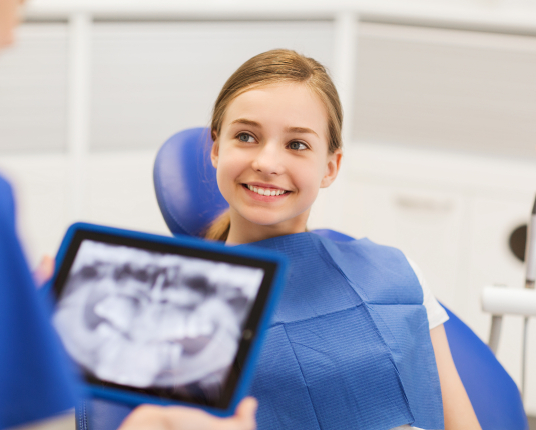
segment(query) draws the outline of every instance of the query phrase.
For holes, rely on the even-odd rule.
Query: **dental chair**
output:
[[[167,140],[160,149],[156,158],[153,172],[156,197],[164,219],[173,235],[200,236],[212,220],[228,207],[217,187],[215,171],[210,162],[210,147],[212,143],[209,130],[205,128],[193,128],[179,132]],[[491,350],[472,331],[469,327],[447,309],[450,319],[444,324],[456,367],[476,413],[483,430],[529,430],[528,422],[517,386],[495,357]],[[115,405],[100,400],[91,402],[86,429],[93,430],[102,430],[115,429],[131,409],[125,406]],[[314,233],[339,241],[348,241],[354,238],[332,230],[315,230]]]

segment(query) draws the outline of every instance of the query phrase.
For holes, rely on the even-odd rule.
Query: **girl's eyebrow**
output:
[[[315,131],[309,128],[305,127],[289,127],[285,130],[288,132],[301,133],[306,133],[318,135]]]
[[[255,121],[243,118],[238,118],[230,123],[230,125],[237,124],[235,123],[249,125],[257,127],[262,128],[260,124]]]
[[[305,127],[287,127],[286,130],[287,132],[292,133],[315,134],[314,135],[318,136],[318,134],[313,130],[309,128]],[[252,126],[260,128],[262,128],[262,127],[258,122],[251,120],[243,118],[238,118],[230,123],[230,125],[237,124],[243,124]]]

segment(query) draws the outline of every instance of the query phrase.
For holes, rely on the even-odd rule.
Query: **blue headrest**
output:
[[[154,183],[157,200],[165,221],[173,234],[181,234],[193,236],[200,236],[210,223],[223,211],[229,207],[218,189],[216,179],[216,171],[212,166],[210,159],[210,152],[212,141],[209,128],[192,128],[180,132],[170,137],[159,150],[155,162],[153,174]]]

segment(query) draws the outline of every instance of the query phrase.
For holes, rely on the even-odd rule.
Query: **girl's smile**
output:
[[[275,187],[268,184],[256,183],[252,184],[243,184],[244,188],[253,193],[251,198],[261,201],[276,201],[272,197],[282,198],[287,197],[290,191]]]
[[[230,102],[223,118],[221,130],[214,143],[211,154],[213,164],[217,169],[217,178],[219,189],[230,206],[231,226],[227,242],[244,243],[281,235],[305,231],[310,209],[317,196],[319,189],[330,185],[337,175],[342,151],[328,152],[328,138],[327,111],[319,97],[304,84],[289,83],[271,85],[246,91]]]

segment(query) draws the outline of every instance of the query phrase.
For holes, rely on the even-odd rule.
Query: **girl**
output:
[[[209,228],[206,237],[232,244],[253,244],[286,253],[291,261],[291,273],[281,301],[271,323],[251,392],[259,400],[258,429],[335,429],[358,428],[385,430],[394,428],[453,429],[480,429],[478,422],[453,362],[442,323],[447,319],[444,311],[416,275],[401,251],[373,244],[367,240],[338,242],[307,232],[307,219],[320,188],[328,187],[337,177],[342,157],[341,140],[342,110],[336,89],[324,67],[314,60],[288,50],[273,50],[249,59],[226,82],[215,103],[211,127],[212,138],[211,161],[217,172],[218,187],[230,206]]]

